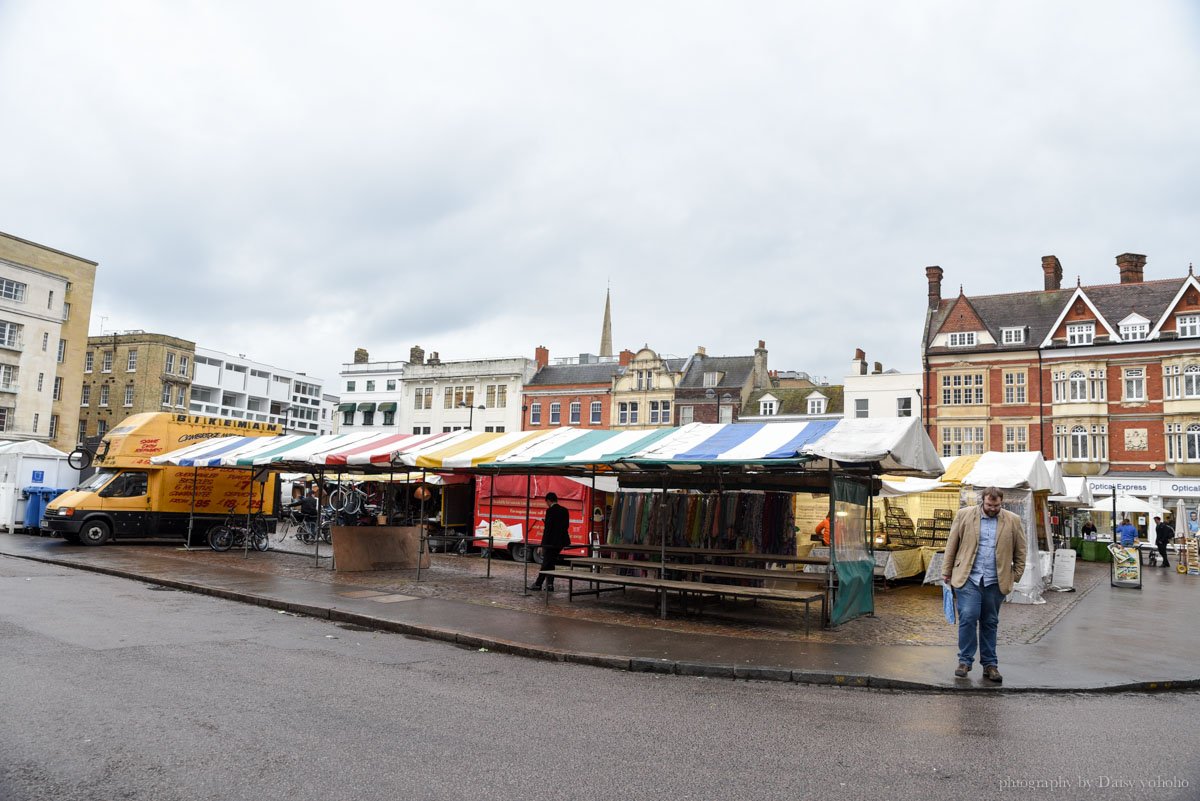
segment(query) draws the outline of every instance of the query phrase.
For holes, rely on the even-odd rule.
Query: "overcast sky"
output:
[[[598,351],[605,287],[612,284],[614,346],[685,356],[701,344],[713,355],[749,354],[763,338],[772,368],[803,370],[839,383],[857,346],[890,369],[917,370],[928,264],[945,268],[944,294],[981,294],[1041,288],[1041,256],[1060,256],[1066,283],[1115,283],[1117,253],[1147,254],[1146,279],[1181,277],[1200,256],[1200,42],[1196,4],[1188,2],[613,2],[58,2],[2,0],[0,12],[0,230],[99,262],[91,333],[140,327],[325,378],[336,391],[336,372],[362,346],[377,360],[406,358],[415,343],[448,359],[531,355],[543,343],[555,357]]]

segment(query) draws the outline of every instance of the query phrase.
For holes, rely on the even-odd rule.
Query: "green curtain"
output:
[[[831,625],[835,626],[860,616],[873,614],[873,584],[874,562],[869,541],[870,534],[867,519],[868,489],[865,484],[839,477],[834,479],[832,488],[835,516],[830,547],[831,569],[836,571],[838,581],[830,617]]]

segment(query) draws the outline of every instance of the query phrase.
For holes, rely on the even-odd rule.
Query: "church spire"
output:
[[[612,347],[610,290],[606,288],[606,298],[601,339],[600,347],[598,356],[609,357],[613,356]]]

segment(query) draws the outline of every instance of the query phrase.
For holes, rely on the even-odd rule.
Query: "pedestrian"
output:
[[[569,530],[569,515],[566,509],[558,504],[558,498],[555,492],[548,492],[545,497],[548,506],[544,521],[544,528],[541,546],[543,553],[542,565],[536,580],[528,589],[532,591],[541,591],[545,578],[545,589],[550,592],[554,591],[554,578],[545,576],[545,572],[554,570],[557,565],[564,564],[561,558],[561,550],[570,545]]]
[[[1082,526],[1081,533],[1084,538],[1090,540],[1095,540],[1097,529],[1091,518],[1089,517]]]
[[[1137,530],[1132,524],[1129,518],[1125,516],[1116,530],[1119,537],[1120,543],[1123,547],[1132,547],[1137,536]]]
[[[1156,545],[1161,556],[1163,568],[1169,567],[1167,552],[1167,546],[1175,538],[1175,531],[1170,525],[1163,521],[1160,516],[1155,516],[1154,520],[1156,524]]]
[[[945,547],[942,579],[955,590],[959,648],[958,665],[953,675],[964,679],[971,669],[977,648],[985,679],[1001,684],[996,647],[1000,605],[1024,573],[1027,550],[1026,537],[1020,517],[1002,508],[1003,492],[995,486],[983,490],[981,505],[961,508],[956,514]]]

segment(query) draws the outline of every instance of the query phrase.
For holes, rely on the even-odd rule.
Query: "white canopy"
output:
[[[20,440],[18,441],[7,441],[0,445],[0,453],[16,453],[33,456],[66,458],[68,454],[36,440]]]
[[[1126,493],[1118,493],[1116,497],[1116,510],[1118,514],[1144,514],[1152,516],[1163,516],[1164,512],[1163,508]],[[1114,507],[1112,494],[1103,496],[1094,496],[1090,511],[1113,513]]]
[[[1066,493],[1059,495],[1054,495],[1049,498],[1050,502],[1055,502],[1064,506],[1085,507],[1091,506],[1094,502],[1093,497],[1085,477],[1064,477],[1063,481],[1067,489]]]
[[[1048,491],[1052,494],[1066,495],[1066,488],[1060,472],[1056,478],[1052,476],[1040,452],[1002,452],[990,451],[977,455],[943,458],[945,470],[941,480],[979,488],[991,486],[1004,489],[1028,489],[1034,491]]]

